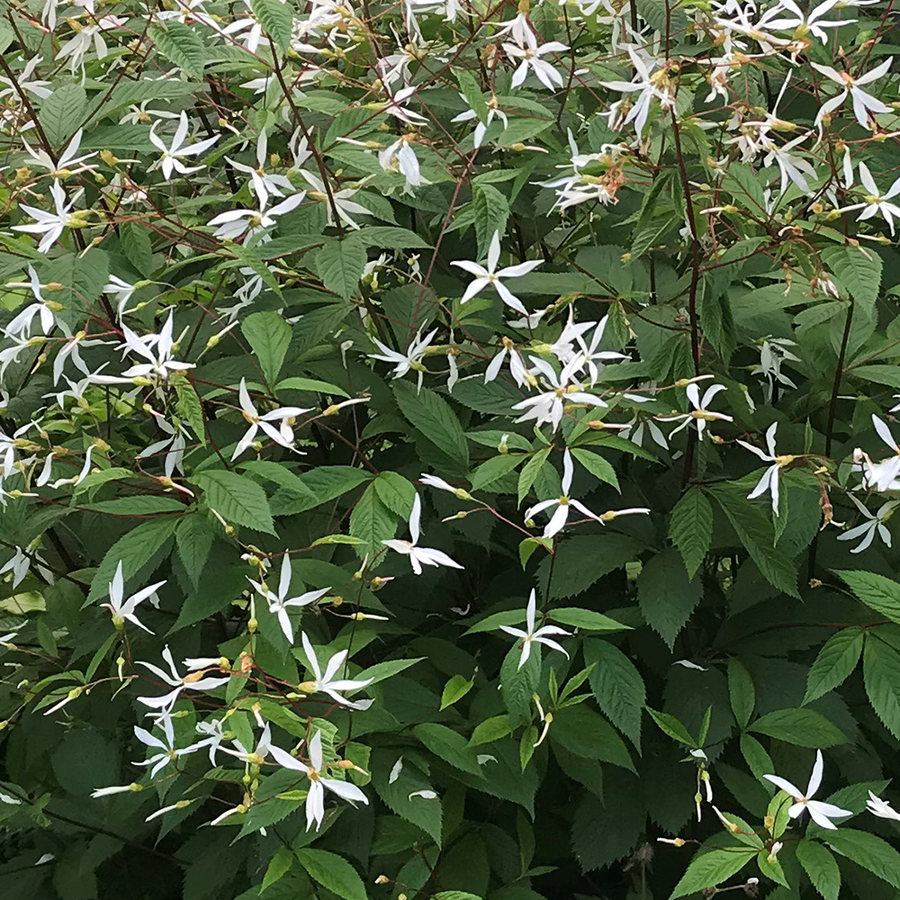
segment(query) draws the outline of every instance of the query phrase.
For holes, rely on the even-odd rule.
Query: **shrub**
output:
[[[780,900],[895,897],[900,878],[890,783],[900,757],[900,596],[891,515],[899,502],[897,257],[895,15],[887,2],[774,3],[575,0],[541,5],[422,0],[393,4],[276,0],[141,3],[7,3],[0,24],[2,128],[0,295],[0,656],[0,827],[3,898],[433,898],[437,900],[676,897],[728,891]]]

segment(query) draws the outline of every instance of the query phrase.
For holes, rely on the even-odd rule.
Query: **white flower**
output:
[[[61,236],[63,231],[70,223],[73,217],[71,211],[75,203],[83,192],[80,188],[71,201],[67,201],[64,190],[58,181],[53,181],[50,190],[54,203],[54,212],[50,213],[22,203],[19,208],[35,220],[35,224],[12,226],[12,230],[27,233],[44,235],[37,248],[40,253],[45,254]]]
[[[319,599],[327,593],[330,587],[305,593],[292,597],[287,596],[290,590],[292,575],[292,567],[289,555],[285,552],[281,566],[278,593],[272,593],[265,585],[251,580],[251,584],[267,601],[270,613],[276,616],[280,626],[289,644],[293,645],[294,641],[293,627],[290,620],[288,612],[288,608],[300,608],[308,605]]]
[[[291,427],[293,419],[312,410],[296,407],[285,407],[276,409],[261,415],[253,404],[246,387],[245,379],[242,377],[239,389],[239,397],[241,412],[249,427],[238,443],[232,455],[232,460],[236,459],[251,445],[260,429],[272,440],[279,445],[297,452],[294,446],[294,435]],[[278,428],[274,427],[274,422],[280,423]]]
[[[299,173],[310,185],[313,189],[308,196],[325,204],[328,224],[334,225],[334,211],[343,223],[354,229],[359,229],[360,225],[350,215],[371,215],[370,211],[365,207],[349,199],[358,192],[356,188],[344,188],[336,191],[332,189],[330,201],[325,186],[319,177],[301,168]]]
[[[646,60],[629,47],[628,51],[631,62],[636,74],[633,82],[618,81],[602,82],[603,86],[622,93],[638,93],[638,97],[625,117],[623,124],[628,124],[634,120],[635,133],[640,137],[645,126],[653,99],[657,99],[663,109],[674,108],[674,99],[665,81],[663,88],[659,87],[660,75],[665,74],[665,70],[668,65],[667,61],[654,59]]]
[[[393,375],[394,379],[401,378],[412,369],[416,370],[418,374],[418,387],[420,391],[425,371],[421,361],[427,349],[437,333],[436,328],[423,337],[420,330],[407,347],[405,354],[395,351],[376,338],[371,339],[381,351],[381,354],[368,354],[371,358],[394,364]]]
[[[854,204],[841,208],[840,212],[853,211],[859,209],[863,210],[858,217],[858,221],[865,220],[879,214],[887,222],[892,237],[895,233],[894,217],[900,218],[900,207],[896,204],[888,201],[900,194],[900,178],[896,179],[885,194],[880,193],[868,168],[864,162],[860,162],[859,167],[860,180],[868,193],[864,202]]]
[[[570,452],[566,449],[563,456],[563,466],[564,472],[562,480],[563,495],[558,498],[541,501],[525,511],[525,520],[532,519],[534,515],[556,506],[557,507],[544,529],[543,538],[551,538],[565,527],[569,514],[570,508],[574,508],[586,516],[596,521],[600,521],[599,517],[579,501],[568,497],[572,482],[574,466]]]
[[[278,747],[272,745],[270,752],[277,763],[283,767],[301,772],[307,776],[309,783],[306,805],[307,831],[315,822],[317,831],[324,818],[324,795],[327,790],[346,800],[368,804],[366,796],[358,787],[346,781],[323,777],[321,773],[323,766],[322,737],[320,731],[316,731],[308,743],[309,765],[303,763]]]
[[[97,155],[96,151],[81,156],[77,156],[83,134],[83,130],[79,128],[55,163],[44,149],[35,150],[27,142],[23,141],[24,146],[31,159],[30,165],[35,165],[47,169],[52,176],[59,176],[64,173],[70,174],[76,171],[86,171],[97,167],[81,165],[87,160]]]
[[[421,174],[418,158],[410,144],[409,136],[403,136],[392,144],[379,152],[378,157],[380,166],[387,172],[398,172],[403,175],[406,181],[405,190],[410,192],[412,188],[431,183]]]
[[[517,297],[513,295],[501,280],[505,278],[515,278],[523,276],[542,264],[544,260],[534,260],[497,270],[501,249],[499,232],[495,231],[488,249],[487,266],[483,266],[473,261],[462,260],[450,262],[477,277],[467,287],[460,302],[464,304],[490,285],[493,286],[505,304],[524,315],[528,316],[528,311]]]
[[[564,82],[563,76],[548,62],[541,57],[547,54],[564,52],[570,48],[560,42],[552,41],[539,45],[536,36],[529,29],[525,41],[526,46],[521,47],[510,43],[503,43],[503,50],[510,56],[521,61],[513,75],[511,84],[513,88],[521,86],[527,77],[530,69],[544,87],[550,90],[563,86]]]
[[[208,746],[209,759],[212,766],[216,766],[216,752],[221,748],[220,746],[226,738],[224,729],[225,719],[214,720],[197,723],[196,728],[197,734],[206,735],[193,745],[197,750]]]
[[[872,544],[876,533],[887,547],[891,547],[892,543],[891,535],[885,523],[899,504],[900,501],[890,501],[882,505],[874,515],[853,495],[849,494],[851,501],[855,504],[866,521],[852,528],[838,536],[837,540],[846,541],[853,540],[859,537],[863,538],[859,545],[849,552],[856,554],[864,551]]]
[[[161,587],[167,582],[164,580],[144,588],[124,600],[124,583],[122,561],[119,561],[113,579],[109,584],[109,603],[101,604],[112,612],[114,624],[120,628],[126,619],[151,634],[154,633],[140,622],[135,613],[136,608],[140,603],[149,598]]]
[[[509,337],[503,337],[501,350],[493,358],[486,368],[484,382],[488,383],[495,380],[500,373],[504,360],[508,359],[510,373],[516,383],[521,388],[528,380],[528,371],[519,352]]]
[[[343,650],[333,655],[325,666],[324,674],[319,665],[315,650],[304,631],[301,635],[302,647],[314,677],[314,681],[301,683],[300,690],[306,693],[323,692],[338,704],[362,711],[370,707],[373,701],[348,701],[341,692],[358,690],[371,684],[373,679],[356,680],[346,679],[336,679],[335,677],[346,661],[349,651]]]
[[[271,748],[271,732],[268,722],[264,727],[261,736],[254,750],[245,747],[238,739],[234,741],[236,749],[221,747],[221,752],[234,756],[245,762],[260,765],[264,762]]]
[[[206,224],[210,227],[217,227],[214,236],[224,240],[235,240],[245,232],[248,238],[260,232],[277,224],[277,217],[287,214],[299,206],[306,194],[302,192],[294,195],[265,211],[262,203],[260,210],[256,210],[241,208],[227,211],[216,216]]]
[[[7,335],[30,337],[33,320],[37,317],[43,333],[49,335],[55,324],[55,315],[42,294],[42,287],[36,272],[33,267],[28,265],[29,283],[10,282],[7,287],[26,287],[30,289],[37,302],[28,304],[9,322],[5,329]]]
[[[168,672],[155,665],[140,660],[137,664],[143,666],[154,674],[165,684],[174,689],[160,697],[138,697],[138,701],[151,708],[160,711],[157,716],[162,719],[166,718],[181,694],[185,690],[208,691],[224,685],[228,683],[230,677],[197,677],[198,672],[192,672],[183,678],[178,675],[170,648],[166,645],[162,653],[163,660],[168,665]]]
[[[812,67],[831,80],[844,88],[840,94],[824,103],[816,117],[815,123],[821,131],[823,119],[839,108],[847,97],[851,97],[855,116],[861,126],[871,131],[870,114],[887,113],[891,112],[891,108],[862,90],[859,85],[870,84],[884,77],[890,69],[893,59],[888,58],[865,75],[854,77],[847,72],[840,72],[830,67],[811,62]]]
[[[382,541],[386,546],[398,553],[408,556],[414,573],[418,575],[422,574],[422,566],[426,565],[435,567],[444,566],[459,569],[464,568],[445,553],[436,549],[419,547],[421,507],[420,497],[416,494],[409,520],[409,529],[412,540],[408,541],[395,539]]]
[[[129,311],[125,309],[127,304],[137,289],[137,286],[133,285],[114,275],[110,275],[109,280],[103,289],[104,293],[108,294],[115,300],[117,315],[120,318]]]
[[[90,796],[95,799],[122,793],[134,792],[142,790],[142,786],[133,783],[128,785],[110,786],[96,789],[92,791]]]
[[[481,147],[488,128],[495,117],[502,121],[504,130],[508,128],[508,117],[497,105],[496,100],[492,98],[487,104],[487,113],[484,121],[479,120],[476,111],[470,108],[451,119],[453,123],[478,120],[473,137],[473,144],[476,149]]]
[[[550,423],[554,431],[558,428],[564,414],[566,402],[602,407],[607,407],[606,402],[600,398],[583,391],[581,385],[572,378],[579,365],[577,356],[557,374],[550,364],[536,357],[529,357],[535,370],[542,375],[548,389],[534,397],[530,397],[513,405],[513,410],[526,410],[516,421],[519,422],[535,420],[537,424]]]
[[[788,455],[777,455],[775,441],[778,423],[773,423],[767,430],[765,434],[768,453],[742,440],[737,440],[738,444],[756,455],[763,461],[773,463],[766,471],[748,496],[748,499],[755,499],[770,490],[773,514],[779,516],[779,484],[780,470],[794,461],[794,456]]]
[[[844,19],[832,22],[822,21],[822,17],[834,8],[846,5],[842,0],[825,0],[806,15],[793,0],[778,0],[778,5],[767,11],[759,21],[759,27],[780,31],[799,31],[804,34],[808,31],[825,45],[828,41],[828,32],[824,29],[834,29],[856,22],[856,19]],[[793,15],[791,17],[774,18],[785,10]]]
[[[176,420],[177,425],[173,426],[160,414],[154,415],[157,426],[168,436],[149,445],[138,454],[137,458],[142,459],[154,457],[166,450],[163,468],[166,476],[171,478],[176,469],[183,474],[183,459],[188,440],[192,437],[185,424]]]
[[[578,334],[577,339],[580,349],[575,355],[578,362],[578,371],[584,372],[586,369],[592,386],[599,380],[605,362],[613,360],[622,360],[630,358],[626,354],[612,351],[602,351],[598,349],[602,340],[608,321],[608,314],[597,323],[589,343],[586,343],[582,335]],[[588,323],[589,327],[594,323]]]
[[[521,668],[529,658],[531,652],[532,644],[539,643],[561,652],[568,658],[568,652],[549,636],[568,636],[572,634],[557,626],[546,625],[535,630],[536,612],[536,597],[535,590],[531,589],[526,611],[526,630],[504,625],[499,626],[501,630],[522,640],[522,649],[518,667]]]
[[[795,801],[789,811],[790,818],[794,819],[802,815],[804,810],[808,810],[813,821],[821,827],[834,830],[837,826],[830,819],[852,815],[852,811],[842,809],[826,802],[811,799],[818,790],[821,784],[823,772],[823,758],[821,750],[817,750],[816,759],[806,791],[804,792],[786,780],[774,775],[764,775],[765,778],[790,795]]]
[[[900,821],[900,812],[894,810],[889,802],[880,798],[871,791],[869,791],[869,798],[867,801],[867,810],[874,815],[881,818],[892,819],[896,821]]]
[[[125,343],[122,349],[129,350],[148,361],[131,366],[119,376],[94,375],[91,379],[96,383],[120,383],[137,378],[149,378],[154,377],[166,382],[171,372],[178,372],[194,368],[194,364],[175,360],[171,358],[174,349],[173,326],[173,314],[171,311],[159,334],[140,337],[126,325],[122,326]]]
[[[406,108],[406,106],[414,97],[417,89],[413,86],[407,86],[391,94],[389,91],[390,100],[384,111],[389,114],[408,124],[420,124],[427,123],[428,119],[420,114]]]
[[[270,174],[265,171],[266,165],[269,161],[268,155],[269,141],[266,131],[261,131],[256,141],[256,168],[237,162],[229,157],[225,157],[234,168],[250,176],[250,190],[258,197],[260,209],[265,209],[270,196],[285,197],[285,192],[292,194],[295,189],[288,178],[284,175]]]
[[[710,411],[708,407],[714,397],[720,392],[727,389],[723,384],[712,384],[704,393],[701,398],[697,383],[690,383],[686,389],[686,396],[693,410],[685,414],[670,416],[659,416],[660,421],[682,421],[682,424],[677,427],[670,433],[670,437],[684,429],[693,421],[695,421],[700,441],[704,439],[704,433],[707,423],[713,421],[722,421],[733,422],[733,418],[727,415]]]
[[[891,489],[892,484],[900,474],[900,448],[895,441],[889,428],[883,420],[873,414],[872,419],[874,428],[879,436],[895,455],[879,463],[868,465],[864,476],[866,484],[878,491],[886,491]]]
[[[185,175],[200,171],[204,166],[186,166],[182,160],[186,158],[200,155],[218,141],[219,134],[190,145],[184,145],[189,129],[189,122],[186,112],[182,111],[176,131],[172,139],[171,146],[167,147],[160,137],[155,132],[158,122],[152,125],[148,136],[152,144],[161,152],[162,156],[151,168],[161,168],[165,180],[170,181],[173,171]]]
[[[160,771],[179,756],[189,754],[197,750],[196,746],[179,749],[174,748],[174,733],[171,718],[163,715],[159,720],[164,731],[165,741],[161,740],[146,730],[138,726],[134,726],[134,733],[138,740],[149,748],[161,751],[143,761],[136,761],[135,765],[150,766],[150,777],[153,778]]]

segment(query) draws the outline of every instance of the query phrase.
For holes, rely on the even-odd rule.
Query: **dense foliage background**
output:
[[[500,0],[137,2],[0,0],[0,574],[0,889],[4,898],[537,900],[706,896],[896,900],[900,886],[895,776],[900,759],[900,552],[892,543],[900,486],[900,361],[897,144],[896,14],[892,3],[708,0]]]

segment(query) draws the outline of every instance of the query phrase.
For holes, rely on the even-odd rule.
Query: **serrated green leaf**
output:
[[[275,534],[272,514],[265,493],[260,486],[249,478],[230,471],[220,470],[206,470],[192,475],[192,481],[204,491],[205,500],[209,507],[217,511],[229,524],[242,526],[269,534]]]
[[[841,685],[856,667],[863,649],[864,633],[861,628],[846,628],[831,637],[823,646],[807,675],[807,684],[803,704],[805,705]]]
[[[274,384],[281,369],[291,341],[291,327],[276,311],[252,313],[241,324],[241,331],[253,350],[255,357],[262,369],[268,383]]]

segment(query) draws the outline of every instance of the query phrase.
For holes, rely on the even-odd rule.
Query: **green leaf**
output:
[[[280,0],[252,0],[252,10],[255,17],[262,26],[265,32],[272,40],[278,50],[283,53],[289,48],[292,33],[294,10],[291,3]]]
[[[247,477],[230,471],[220,470],[206,470],[191,476],[191,481],[203,490],[207,505],[218,512],[229,524],[242,526],[258,531],[274,535],[275,531],[271,511],[264,491],[258,484]]]
[[[647,711],[651,717],[660,729],[671,738],[692,748],[696,748],[696,743],[685,726],[674,716],[666,713],[653,710],[648,706]]]
[[[711,545],[713,522],[713,510],[706,495],[700,488],[692,487],[681,498],[672,511],[669,526],[669,537],[681,553],[688,574],[691,578],[695,575]]]
[[[551,740],[558,743],[567,751],[583,758],[607,762],[630,771],[634,771],[634,767],[626,745],[614,728],[597,712],[584,703],[557,709],[549,732]]]
[[[398,473],[390,471],[382,471],[373,482],[375,490],[383,504],[389,508],[394,514],[405,520],[408,519],[416,496],[416,490],[413,484]]]
[[[276,392],[283,390],[292,390],[314,392],[335,395],[340,397],[349,398],[349,394],[341,388],[328,382],[296,376],[292,376],[280,381],[275,387]]]
[[[900,853],[883,839],[867,832],[842,827],[835,831],[829,831],[824,838],[829,846],[844,856],[871,872],[896,889],[900,890]]]
[[[625,534],[608,533],[600,535],[577,535],[560,544],[557,550],[550,587],[550,600],[574,596],[585,591],[599,579],[636,558],[643,546],[635,539]],[[538,569],[538,582],[543,585],[548,583],[550,563],[549,558],[542,561]]]
[[[282,464],[267,460],[249,460],[237,464],[240,469],[260,479],[271,482],[289,491],[294,495],[311,500],[311,506],[318,505],[319,501],[307,485],[305,480]]]
[[[504,235],[509,214],[509,206],[506,196],[496,188],[489,184],[480,183],[473,186],[473,206],[475,230],[478,244],[478,258],[486,258],[489,246],[495,233],[499,233],[501,240]]]
[[[615,632],[626,630],[631,630],[631,626],[625,625],[603,614],[592,610],[573,607],[566,607],[549,610],[547,614],[548,618],[556,622],[586,631]]]
[[[894,622],[900,623],[900,584],[893,580],[872,572],[849,570],[841,570],[836,572],[849,586],[858,599],[875,611]]]
[[[179,522],[178,518],[169,517],[150,520],[134,527],[113,544],[105,554],[92,580],[87,602],[92,602],[107,596],[109,591],[109,585],[121,560],[125,584],[136,575],[145,566],[152,561],[172,537]]]
[[[449,403],[436,393],[426,388],[418,392],[414,385],[404,382],[398,382],[392,387],[401,411],[405,418],[432,443],[445,454],[465,472],[469,467],[469,450],[465,434],[453,409]]]
[[[194,513],[181,519],[175,532],[176,546],[179,558],[185,570],[195,587],[199,585],[202,574],[210,553],[216,535],[206,517],[198,513]]]
[[[291,327],[276,311],[251,313],[241,324],[241,330],[251,347],[268,383],[274,384],[283,364],[291,339]],[[273,0],[275,2],[280,4],[280,0]]]
[[[164,24],[156,24],[149,27],[149,35],[160,53],[190,76],[202,80],[206,57],[204,41],[198,29],[176,21],[168,21]]]
[[[477,761],[475,751],[470,747],[468,742],[462,735],[443,725],[432,723],[425,723],[414,727],[413,732],[423,745],[442,761],[460,770],[479,777],[483,774]]]
[[[306,847],[295,851],[297,859],[310,876],[327,890],[345,900],[367,900],[367,891],[361,878],[352,865],[339,855],[323,850]]]
[[[413,795],[420,791],[433,789],[430,783],[418,767],[405,759],[398,773],[396,765],[401,755],[398,751],[375,749],[372,754],[371,772],[373,785],[380,798],[397,815],[423,829],[439,846],[442,838],[443,807],[440,798],[430,799]]]
[[[350,534],[364,542],[356,548],[360,558],[371,556],[384,550],[383,541],[393,539],[397,529],[397,520],[388,507],[383,503],[373,482],[367,488],[354,507],[350,519]]]
[[[460,90],[469,106],[475,112],[479,122],[486,124],[488,115],[488,108],[481,88],[476,78],[464,68],[455,68],[454,71]]]
[[[440,710],[443,710],[453,705],[465,696],[472,688],[475,680],[466,678],[458,674],[451,677],[444,686],[442,693]]]
[[[525,460],[530,458],[522,454],[499,454],[478,466],[469,477],[472,490],[479,490],[487,487],[512,471]]]
[[[727,673],[730,704],[739,728],[743,729],[747,727],[753,712],[756,702],[756,695],[754,683],[752,677],[744,664],[737,657],[730,657],[728,663]]]
[[[797,858],[814,887],[825,900],[838,900],[840,892],[841,882],[840,869],[833,855],[823,844],[804,838],[797,845],[796,854]]]
[[[170,378],[170,382],[176,390],[176,410],[179,416],[186,421],[202,446],[206,446],[206,429],[201,400],[193,384],[185,376],[173,374]]]
[[[518,505],[521,505],[523,501],[530,491],[542,469],[547,462],[552,449],[551,447],[546,447],[533,455],[521,470],[519,477],[517,490],[518,496]]]
[[[670,896],[670,900],[706,890],[718,886],[736,874],[752,859],[756,857],[756,850],[742,845],[736,845],[728,849],[716,849],[700,853],[694,856],[684,875],[678,883]]]
[[[430,246],[423,238],[411,230],[397,226],[382,226],[368,225],[357,234],[365,247],[374,247],[380,249],[424,249]]]
[[[600,455],[583,449],[574,448],[569,451],[573,457],[600,481],[611,485],[620,491],[618,479],[615,471],[610,463]]]
[[[288,515],[300,513],[328,502],[369,481],[371,477],[365,470],[348,466],[319,466],[298,476],[303,487],[284,484],[285,493],[277,495],[278,505],[277,511],[279,515]],[[266,477],[270,477],[267,470]],[[273,498],[274,505],[277,498]]]
[[[643,567],[637,582],[640,609],[645,620],[663,639],[671,650],[679,633],[700,601],[702,593],[702,584],[699,578],[690,579],[681,559],[674,550],[666,550],[652,557]]]
[[[85,115],[87,102],[85,89],[82,85],[70,83],[55,86],[52,94],[43,101],[39,114],[39,120],[48,140],[54,149],[61,150],[78,128]]]
[[[775,587],[793,597],[799,598],[797,583],[797,568],[792,558],[780,547],[776,547],[772,524],[764,512],[741,493],[737,493],[732,486],[715,487],[710,490],[729,520],[742,544],[766,580]]]
[[[521,648],[517,642],[506,654],[500,670],[500,687],[503,700],[513,726],[524,724],[530,720],[533,707],[533,697],[538,687],[541,669],[540,650],[535,644],[527,661],[520,666]]]
[[[866,636],[863,669],[866,692],[873,709],[884,725],[896,738],[900,739],[900,653],[878,637],[877,631]]]
[[[589,678],[594,695],[601,709],[614,725],[619,728],[640,750],[641,719],[646,697],[643,679],[637,669],[624,653],[611,643],[600,639],[592,638],[584,641],[585,664],[593,666]]]
[[[294,852],[289,847],[280,847],[270,860],[260,889],[260,893],[265,892],[267,888],[279,881],[288,872],[292,865],[295,858]]]
[[[353,233],[342,240],[331,240],[318,251],[315,258],[316,269],[325,288],[336,293],[344,299],[352,297],[358,285],[367,261],[365,246],[357,234]]]
[[[474,729],[469,742],[471,746],[474,746],[493,742],[502,738],[511,733],[512,727],[509,717],[504,714],[489,718],[484,721],[479,723]]]
[[[845,628],[834,635],[824,644],[807,675],[807,685],[803,703],[805,705],[829,692],[843,683],[856,667],[863,649],[864,633],[861,628]]]
[[[761,717],[749,726],[749,730],[798,746],[813,748],[825,748],[846,742],[846,737],[832,722],[819,713],[809,709],[788,709],[776,710]]]
[[[855,246],[828,247],[822,254],[822,260],[850,294],[853,299],[868,310],[873,310],[881,289],[883,262],[875,248],[859,245]]]
[[[395,660],[388,660],[381,662],[361,671],[355,678],[359,680],[370,680],[372,684],[376,684],[389,678],[392,677],[424,660],[425,656],[416,658]]]

